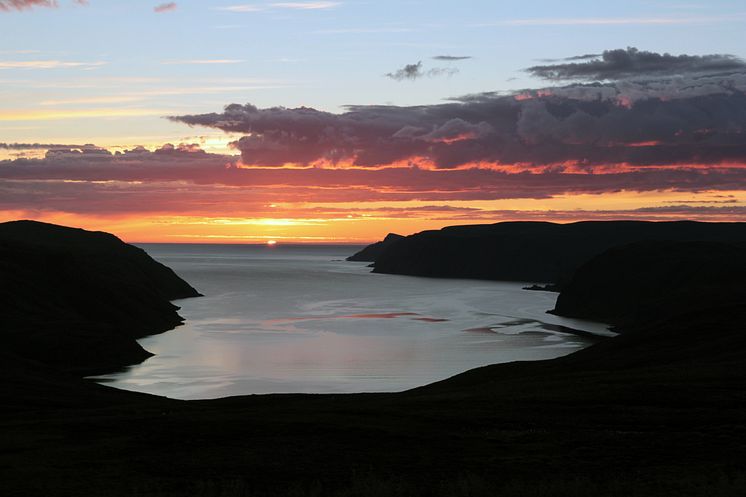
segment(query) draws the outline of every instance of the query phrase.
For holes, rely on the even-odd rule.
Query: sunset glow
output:
[[[493,2],[478,2],[478,19],[445,5],[433,6],[429,15],[448,20],[452,36],[428,26],[391,26],[381,6],[335,2],[209,7],[198,1],[173,2],[158,11],[149,6],[116,7],[94,2],[13,2],[0,11],[0,25],[8,41],[0,56],[0,220],[25,218],[109,231],[132,242],[293,243],[367,243],[394,231],[405,234],[451,225],[524,220],[563,222],[598,219],[738,221],[746,219],[746,71],[739,18],[721,15],[726,5],[711,6],[719,16],[677,14],[674,7],[628,6],[633,12],[568,12],[578,8],[540,1],[547,17],[532,19],[522,7],[497,8]],[[398,19],[418,19],[417,6],[395,3]],[[141,27],[138,37],[119,31],[128,21]],[[263,46],[266,53],[247,53],[244,46]],[[655,45],[669,39],[679,51]],[[598,47],[599,28],[610,46]],[[647,47],[628,47],[632,39]]]

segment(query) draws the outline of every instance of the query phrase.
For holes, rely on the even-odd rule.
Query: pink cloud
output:
[[[619,168],[600,174],[594,171],[558,167],[530,170],[504,168],[495,169],[478,165],[457,169],[437,170],[406,164],[383,169],[318,167],[296,168],[270,167],[243,167],[231,156],[205,153],[195,145],[183,144],[178,146],[166,145],[154,151],[138,148],[117,155],[93,146],[49,150],[45,159],[20,159],[0,162],[0,210],[14,210],[34,208],[79,212],[200,212],[204,214],[226,215],[231,212],[244,212],[275,202],[360,203],[361,208],[370,201],[418,201],[439,202],[514,199],[547,199],[558,195],[597,194],[616,192],[648,192],[664,190],[689,192],[741,190],[746,182],[746,165],[738,164],[710,167]],[[690,205],[700,212],[715,212],[734,216],[739,214],[738,205],[709,206],[721,208],[716,211]],[[474,212],[448,211],[449,218],[462,215],[468,217]],[[670,214],[656,211],[644,214],[648,216]]]
[[[34,7],[39,7],[54,8],[58,7],[58,0],[0,0],[0,11],[9,11],[14,10],[18,11],[23,10],[30,9]],[[81,5],[88,5],[88,0],[74,0],[74,3]]]
[[[177,3],[175,2],[169,2],[167,3],[163,3],[158,5],[154,7],[154,12],[159,13],[161,13],[173,11],[177,9]]]

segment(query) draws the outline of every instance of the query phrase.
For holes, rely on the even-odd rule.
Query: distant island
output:
[[[376,268],[453,277],[497,278],[502,275],[545,282],[565,278],[554,312],[615,323],[620,335],[555,360],[501,364],[478,368],[437,383],[397,394],[305,395],[259,395],[204,401],[181,401],[112,389],[80,378],[91,371],[131,364],[147,356],[134,339],[174,327],[182,321],[170,300],[200,295],[169,269],[111,235],[25,221],[0,224],[0,264],[3,347],[0,351],[0,430],[0,476],[5,495],[84,496],[374,496],[393,495],[445,497],[602,495],[606,496],[741,495],[746,491],[746,450],[741,438],[746,417],[746,333],[744,224],[656,223],[580,223],[568,226],[529,223],[453,228],[395,239],[376,258]],[[644,233],[647,240],[629,239]]]

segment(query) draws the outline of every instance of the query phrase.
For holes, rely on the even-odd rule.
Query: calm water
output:
[[[519,283],[434,279],[372,274],[366,264],[342,261],[359,247],[337,246],[155,245],[141,245],[152,257],[169,266],[206,296],[178,301],[187,324],[169,332],[140,340],[141,345],[157,355],[125,372],[99,377],[114,387],[185,399],[208,398],[257,393],[398,391],[440,380],[478,366],[509,361],[554,358],[588,345],[585,338],[558,330],[557,325],[604,334],[606,325],[552,316],[544,312],[554,306],[556,294],[522,290]]]

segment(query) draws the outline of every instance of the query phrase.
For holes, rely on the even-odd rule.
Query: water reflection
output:
[[[556,294],[521,290],[523,284],[466,280],[443,280],[371,274],[365,264],[341,261],[355,249],[343,247],[174,246],[150,245],[143,248],[197,287],[206,297],[177,302],[187,322],[176,330],[141,340],[141,345],[157,355],[125,372],[101,378],[118,387],[178,398],[209,398],[250,393],[396,391],[436,381],[477,366],[501,362],[557,357],[591,343],[585,332],[604,333],[605,325],[557,317],[544,312],[553,307]]]

